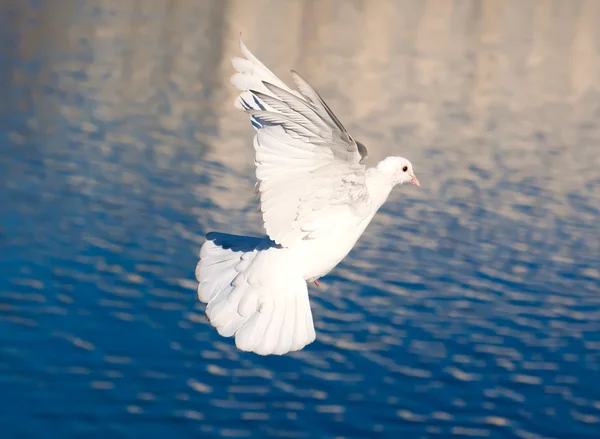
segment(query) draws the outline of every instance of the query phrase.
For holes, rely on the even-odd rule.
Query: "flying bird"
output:
[[[238,349],[264,355],[280,355],[299,350],[314,341],[316,337],[308,293],[308,284],[316,283],[346,257],[395,185],[406,183],[419,184],[410,161],[402,157],[387,157],[373,167],[365,168],[366,147],[351,136],[320,95],[295,71],[291,72],[296,89],[289,88],[251,53],[240,40],[241,57],[232,58],[232,64],[236,72],[230,80],[240,92],[235,101],[235,106],[246,111],[255,130],[254,140],[257,187],[266,237],[239,236],[215,232],[208,233],[195,272],[199,284],[197,290],[199,300],[206,304],[206,317],[222,337],[234,337]]]

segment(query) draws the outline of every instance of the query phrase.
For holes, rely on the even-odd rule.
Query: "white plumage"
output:
[[[236,71],[231,82],[241,91],[235,102],[236,107],[246,110],[256,131],[254,139],[256,173],[261,212],[267,236],[262,239],[211,232],[201,250],[196,272],[199,300],[207,304],[206,313],[210,322],[223,337],[235,336],[237,348],[263,355],[282,354],[301,349],[316,339],[307,285],[329,272],[347,255],[379,208],[385,201],[394,185],[409,182],[419,185],[409,161],[401,157],[389,157],[370,169],[365,169],[366,148],[354,140],[317,92],[296,72],[291,73],[298,90],[291,90],[266,67],[240,42],[243,57],[231,60]]]

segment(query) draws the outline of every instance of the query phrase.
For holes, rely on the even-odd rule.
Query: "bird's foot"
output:
[[[314,279],[314,284],[318,287],[320,287],[320,283],[317,278],[315,281]]]

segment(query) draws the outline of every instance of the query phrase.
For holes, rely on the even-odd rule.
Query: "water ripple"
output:
[[[124,1],[107,6],[104,2],[9,2],[0,7],[0,207],[0,424],[10,437],[243,437],[338,438],[376,437],[597,438],[600,424],[600,291],[600,191],[598,59],[598,2],[438,2],[292,2],[264,1],[266,8],[247,8],[244,2]],[[193,271],[205,232],[213,230],[253,234],[262,233],[253,193],[254,169],[248,121],[230,106],[235,93],[227,78],[240,29],[251,47],[279,74],[296,67],[316,85],[347,126],[368,147],[372,163],[390,153],[410,157],[424,187],[396,189],[348,258],[311,293],[318,340],[303,350],[281,358],[243,354],[211,328],[195,295]],[[249,22],[264,23],[253,31],[244,28]]]

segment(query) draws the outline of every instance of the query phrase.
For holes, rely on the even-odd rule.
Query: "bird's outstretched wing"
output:
[[[265,228],[270,239],[287,248],[302,239],[312,239],[329,233],[335,229],[339,219],[350,214],[360,214],[371,201],[365,182],[365,166],[366,150],[364,146],[353,139],[317,92],[297,72],[291,72],[298,90],[291,90],[266,67],[240,42],[243,58],[233,58],[232,63],[237,72],[232,78],[232,82],[241,92],[236,101],[236,106],[249,112],[256,134],[254,139],[256,171],[261,208]]]

